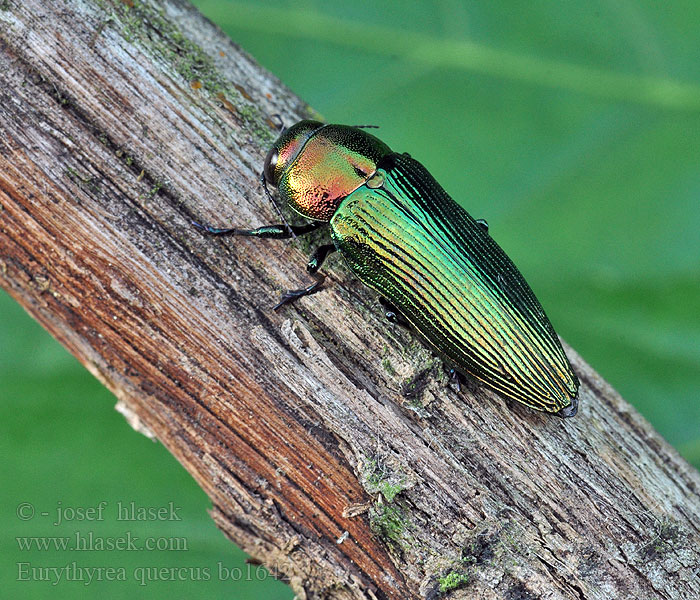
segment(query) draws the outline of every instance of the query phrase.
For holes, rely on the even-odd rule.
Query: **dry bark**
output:
[[[190,226],[191,221],[257,226],[277,220],[256,181],[264,154],[275,134],[275,113],[288,123],[308,114],[309,108],[184,2],[2,0],[0,10],[0,284],[117,396],[121,409],[135,426],[156,436],[190,472],[211,498],[215,521],[234,541],[290,583],[300,598],[434,598],[444,593],[456,598],[700,598],[699,564],[700,480],[697,473],[573,351],[566,349],[582,382],[581,409],[577,417],[565,421],[511,405],[476,384],[458,393],[446,384],[438,362],[409,333],[386,324],[375,298],[334,261],[324,291],[277,312],[270,310],[281,291],[304,284],[305,247],[273,241],[204,238]]]

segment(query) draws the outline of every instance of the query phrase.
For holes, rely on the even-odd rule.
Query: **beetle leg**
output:
[[[476,219],[476,223],[486,232],[488,232],[489,226],[488,227],[488,222],[484,219]]]
[[[411,324],[400,312],[394,305],[384,298],[380,297],[379,301],[385,311],[385,318],[391,322],[407,329],[411,329]]]
[[[304,296],[312,294],[319,290],[326,276],[319,274],[314,274],[315,282],[307,287],[295,290],[289,290],[283,294],[280,300],[273,308],[275,311],[284,305],[295,301]]]
[[[315,277],[316,281],[307,287],[295,290],[289,290],[284,293],[278,304],[273,307],[274,311],[284,305],[295,301],[299,298],[314,293],[319,290],[326,276],[316,273],[328,255],[336,250],[335,244],[327,244],[318,247],[311,256],[307,264],[307,272]]]
[[[196,222],[192,222],[193,227],[194,226],[205,234],[217,236],[225,236],[229,235],[248,236],[262,238],[285,239],[306,234],[312,232],[327,223],[316,221],[302,225],[292,226],[288,226],[284,224],[279,224],[264,226],[254,229],[222,228],[217,228],[207,225],[203,225]]]
[[[318,247],[311,256],[307,264],[307,272],[313,275],[318,271],[329,254],[337,250],[336,246],[333,244],[327,244]]]
[[[449,369],[450,380],[455,382],[456,391],[459,393],[461,390],[461,378],[460,374],[456,369],[452,368]]]

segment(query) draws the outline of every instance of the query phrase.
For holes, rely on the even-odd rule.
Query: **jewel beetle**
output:
[[[295,227],[285,223],[251,229],[199,227],[207,233],[217,235],[238,235],[281,239],[303,235],[329,223],[332,243],[320,246],[310,258],[306,268],[317,280],[305,289],[288,291],[276,307],[317,290],[323,278],[316,273],[327,255],[337,249],[359,280],[379,293],[395,315],[409,323],[432,349],[500,394],[532,408],[570,418],[577,412],[579,383],[550,322],[535,295],[511,260],[489,235],[487,222],[473,218],[445,192],[425,168],[408,154],[393,152],[386,144],[363,128],[304,120],[283,131],[265,159],[261,181],[267,192],[267,185],[277,188],[281,200],[310,222]]]

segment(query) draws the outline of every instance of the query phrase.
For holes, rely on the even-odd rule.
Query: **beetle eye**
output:
[[[269,152],[265,160],[264,165],[263,171],[265,179],[269,184],[274,185],[276,184],[274,177],[274,171],[278,161],[278,151],[276,148],[272,148]]]

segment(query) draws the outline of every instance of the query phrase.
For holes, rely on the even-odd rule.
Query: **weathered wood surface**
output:
[[[376,299],[331,258],[327,289],[277,313],[269,310],[283,290],[305,284],[303,243],[203,238],[189,221],[256,226],[277,220],[256,181],[266,148],[274,137],[275,113],[289,123],[308,113],[304,105],[184,2],[3,0],[0,8],[0,284],[116,394],[122,409],[136,426],[153,433],[186,467],[212,499],[214,520],[234,541],[290,583],[300,598],[435,598],[451,582],[461,587],[448,592],[453,598],[677,598],[700,598],[700,478],[655,431],[571,350],[567,349],[582,383],[580,415],[566,421],[514,407],[475,384],[457,393],[447,385],[437,362],[406,331],[385,324]]]

